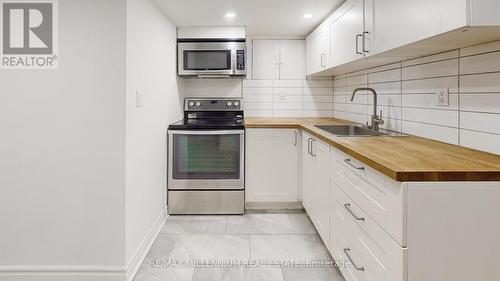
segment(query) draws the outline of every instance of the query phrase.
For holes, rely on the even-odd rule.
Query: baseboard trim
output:
[[[29,267],[24,266],[20,267],[0,267],[0,281],[52,281],[56,280],[67,281],[122,281],[126,279],[126,267],[107,267],[85,266],[71,267],[73,266],[61,266],[47,267],[37,266]]]
[[[165,207],[162,211],[153,224],[149,230],[146,236],[141,242],[130,260],[127,265],[126,278],[127,281],[132,281],[140,267],[143,261],[160,232],[167,218],[167,210]]]
[[[126,281],[132,281],[147,253],[160,232],[167,218],[166,208],[164,209],[155,221],[149,230],[146,236],[142,241],[126,267],[114,266],[0,266],[0,281]]]

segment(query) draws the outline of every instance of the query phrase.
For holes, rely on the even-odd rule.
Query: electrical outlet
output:
[[[136,107],[139,108],[143,107],[143,95],[141,91],[137,90],[136,91]]]
[[[437,93],[438,102],[437,103],[438,106],[449,106],[449,88],[446,88],[439,90]]]

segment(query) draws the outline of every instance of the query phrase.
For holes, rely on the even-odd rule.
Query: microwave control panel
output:
[[[236,59],[237,65],[237,70],[245,70],[245,50],[237,50],[237,55]]]

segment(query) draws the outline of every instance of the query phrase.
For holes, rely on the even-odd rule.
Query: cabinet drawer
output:
[[[336,149],[332,149],[333,157],[331,175],[332,181],[336,184],[370,217],[401,245],[406,247],[406,230],[404,202],[405,199],[406,187],[400,183],[395,181],[376,171],[359,161]]]
[[[359,280],[390,280],[399,281],[406,280],[406,276],[405,271],[406,249],[402,247],[390,236],[384,231],[350,198],[340,189],[337,185],[333,184],[334,201],[331,206],[335,210],[333,214],[337,228],[334,227],[334,232],[339,231],[341,238],[343,232],[345,235],[344,243],[350,243],[346,245],[339,244],[339,250],[341,255],[346,248],[352,249],[353,255],[357,253],[362,264],[356,265],[365,267],[365,272],[353,268],[354,275],[367,275]],[[334,248],[338,246],[334,244]]]
[[[406,249],[401,247],[359,208],[344,194],[340,194],[341,190],[337,188],[335,191],[337,195],[342,196],[335,202],[334,233],[334,248],[333,255],[347,280],[380,281],[406,281],[405,267],[406,255]],[[338,201],[348,201],[353,212],[359,217],[365,216],[363,222],[358,222],[343,204],[341,205]]]

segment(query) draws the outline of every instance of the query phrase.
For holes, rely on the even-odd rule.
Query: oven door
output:
[[[246,49],[244,43],[236,42],[178,42],[178,75],[197,76],[220,76],[245,75],[245,71],[239,71],[237,65],[237,53],[239,48]]]
[[[168,190],[215,190],[219,189],[230,190],[240,190],[244,188],[244,130],[210,131],[195,130],[191,131],[182,131],[172,130],[168,132],[169,138],[169,147]]]

